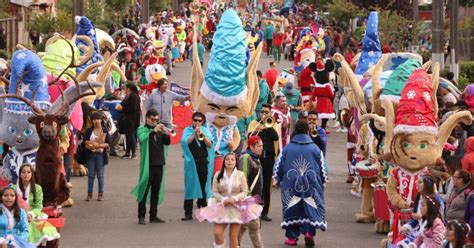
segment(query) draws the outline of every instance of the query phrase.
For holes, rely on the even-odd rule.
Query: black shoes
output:
[[[139,223],[141,225],[146,225],[145,218],[139,218],[138,224]]]
[[[191,220],[193,219],[192,215],[185,215],[185,217],[181,218],[182,221],[186,221]]]
[[[270,222],[271,221],[273,220],[266,215],[262,215],[260,218],[261,220]]]
[[[137,159],[137,155],[136,154],[132,154],[131,159]]]
[[[165,223],[165,221],[157,217],[150,217],[150,223]]]
[[[122,156],[120,157],[123,159],[127,158],[131,158],[130,154],[127,153]]]

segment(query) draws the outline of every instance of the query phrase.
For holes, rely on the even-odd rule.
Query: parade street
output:
[[[129,193],[137,181],[139,170],[139,160],[121,159],[114,156],[105,168],[105,201],[101,202],[95,201],[98,192],[94,192],[94,200],[90,202],[84,201],[86,194],[87,177],[74,177],[72,181],[73,185],[72,194],[75,204],[72,208],[65,209],[66,225],[61,231],[61,247],[68,247],[211,247],[213,241],[212,224],[205,222],[201,223],[195,220],[189,221],[180,221],[184,214],[183,205],[183,165],[182,152],[179,145],[170,146],[165,176],[166,184],[166,191],[164,204],[158,208],[158,216],[167,222],[163,224],[155,224],[139,225],[137,215],[137,204],[135,200]],[[384,236],[375,233],[373,224],[359,224],[355,222],[354,215],[360,207],[360,199],[351,195],[349,191],[351,185],[344,183],[347,175],[346,156],[346,134],[333,132],[329,137],[327,157],[330,174],[330,182],[326,189],[326,205],[328,228],[327,232],[318,232],[316,236],[316,247],[377,247]],[[270,222],[262,222],[262,235],[265,247],[284,247],[285,235],[280,226],[281,216],[280,190],[273,189],[271,211],[269,215],[274,220]],[[183,86],[189,87],[191,66],[189,60],[176,66],[170,77],[171,81],[177,82]],[[272,59],[263,54],[258,68],[264,73]],[[279,71],[292,65],[287,60],[278,65]],[[252,247],[247,234],[244,239],[243,247]],[[304,247],[304,241],[300,240],[299,245]]]

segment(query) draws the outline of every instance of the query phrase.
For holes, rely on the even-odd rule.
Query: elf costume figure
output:
[[[415,197],[418,191],[416,184],[418,178],[428,171],[426,167],[443,163],[441,156],[444,144],[455,126],[461,121],[466,124],[471,123],[472,117],[470,111],[460,111],[452,115],[438,128],[436,115],[438,110],[436,99],[436,93],[439,83],[439,65],[435,64],[432,78],[422,69],[415,69],[409,78],[401,94],[399,105],[394,116],[393,106],[389,99],[384,99],[383,105],[386,113],[386,138],[387,144],[384,148],[384,160],[393,162],[397,167],[390,172],[387,187],[387,194],[393,211],[392,230],[393,244],[399,240],[399,222],[400,210],[413,207]]]
[[[246,51],[247,47],[246,36],[242,23],[234,9],[228,9],[223,14],[213,38],[213,44],[208,69],[204,77],[201,66],[198,60],[197,47],[197,31],[194,32],[193,45],[193,61],[191,93],[192,106],[206,115],[207,127],[212,137],[212,141],[215,146],[215,152],[222,156],[236,149],[240,141],[240,135],[236,125],[237,121],[241,118],[248,117],[254,113],[259,94],[258,82],[256,71],[261,51],[261,45],[257,47],[255,55],[246,64]],[[199,23],[199,16],[193,12],[193,20]],[[215,163],[214,172],[220,169],[221,164]]]

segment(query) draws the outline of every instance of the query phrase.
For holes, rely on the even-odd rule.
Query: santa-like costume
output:
[[[322,120],[327,119],[325,120],[331,119],[335,117],[334,110],[332,104],[332,100],[334,97],[334,91],[333,87],[329,84],[329,73],[334,69],[334,65],[329,65],[333,61],[327,61],[325,65],[323,61],[319,60],[316,63],[316,69],[315,76],[317,81],[315,87],[311,96],[311,101],[316,102],[316,109],[318,113],[318,118]],[[323,121],[322,127],[325,128],[325,124]]]
[[[285,109],[281,109],[275,106],[271,109],[273,119],[276,121],[278,127],[279,133],[278,131],[279,137],[279,147],[283,148],[287,144],[288,140],[289,132],[289,126],[291,118],[289,110],[287,106]],[[283,125],[287,125],[287,128],[284,128]]]

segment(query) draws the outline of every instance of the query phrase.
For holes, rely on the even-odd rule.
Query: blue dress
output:
[[[288,237],[297,236],[306,230],[314,235],[315,229],[326,230],[327,226],[325,215],[324,186],[328,181],[328,173],[325,159],[321,151],[312,141],[309,135],[302,134],[298,134],[293,137],[291,141],[283,150],[276,162],[273,176],[276,182],[280,184],[281,188],[283,213],[282,228],[287,229],[287,234]],[[292,229],[293,229],[291,236],[288,232]]]
[[[5,211],[9,211],[2,205],[0,205],[0,243],[7,241],[8,247],[28,248],[35,247],[27,242],[29,235],[29,230],[27,216],[26,212],[22,209],[20,209],[20,221],[15,223],[12,229],[7,229],[8,225],[9,219]]]

